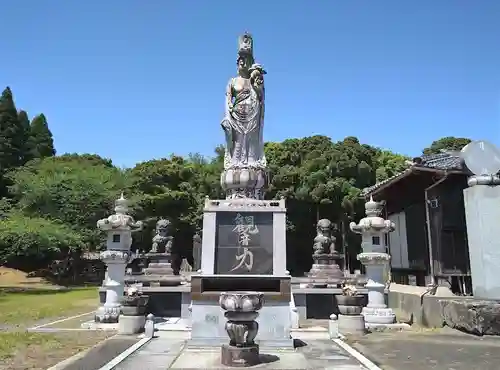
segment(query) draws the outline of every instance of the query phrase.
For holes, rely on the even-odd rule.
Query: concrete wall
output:
[[[441,295],[439,291],[435,295],[423,294],[427,291],[426,287],[411,286],[392,283],[389,290],[388,297],[388,305],[394,310],[398,320],[407,322],[424,327],[437,328],[444,326],[444,321],[441,309],[440,301],[450,299],[471,299],[471,297],[465,297],[453,296],[449,294]]]

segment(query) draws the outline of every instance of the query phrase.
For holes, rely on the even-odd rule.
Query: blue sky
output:
[[[140,161],[194,152],[210,155],[223,138],[219,124],[222,117],[226,82],[236,71],[237,36],[245,31],[253,33],[255,57],[267,70],[265,140],[270,142],[322,133],[338,141],[347,136],[356,136],[363,142],[414,156],[434,140],[444,136],[463,136],[500,142],[500,0],[427,0],[411,1],[389,0],[274,0],[231,1],[223,0],[121,0],[51,1],[19,0],[2,3],[0,18],[3,32],[0,38],[0,87],[8,85],[12,88],[18,108],[27,110],[30,116],[42,112],[46,114],[58,152],[89,152],[111,158],[116,165],[131,166]]]

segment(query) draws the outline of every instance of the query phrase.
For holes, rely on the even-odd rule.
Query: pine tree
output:
[[[29,161],[32,157],[31,152],[29,136],[30,136],[30,121],[27,112],[21,109],[18,113],[18,118],[19,122],[22,127],[24,132],[24,136],[26,139],[24,140],[23,157],[22,164],[24,164]]]
[[[55,151],[52,134],[48,126],[46,118],[44,114],[41,114],[34,117],[31,123],[30,128],[29,146],[30,148],[32,158],[43,158],[53,156],[55,155]]]
[[[26,138],[26,134],[18,118],[18,114],[14,103],[12,93],[8,86],[2,93],[0,100],[0,170],[3,171],[19,166],[23,163],[24,154],[23,149],[25,145]]]

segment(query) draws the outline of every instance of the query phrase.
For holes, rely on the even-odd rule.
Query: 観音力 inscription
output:
[[[273,260],[273,215],[269,213],[259,212],[222,212],[217,215],[216,247],[215,270],[217,274],[272,274]]]

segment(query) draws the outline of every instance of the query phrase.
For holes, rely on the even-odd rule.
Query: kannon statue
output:
[[[230,79],[227,85],[224,117],[221,123],[225,136],[224,172],[221,177],[221,183],[224,189],[229,190],[228,198],[246,197],[261,198],[258,192],[264,185],[266,181],[265,169],[267,165],[264,149],[263,133],[265,100],[264,77],[266,72],[261,65],[255,62],[253,54],[253,38],[247,33],[239,37],[239,45],[237,61],[237,76]]]
[[[265,72],[261,65],[254,62],[253,51],[253,41],[250,35],[246,34],[240,37],[237,64],[238,76],[231,78],[226,89],[226,105],[225,116],[221,123],[226,139],[226,146],[224,168],[228,169],[244,166],[266,168],[266,160],[263,149],[263,131],[265,98],[264,91],[264,77]]]

